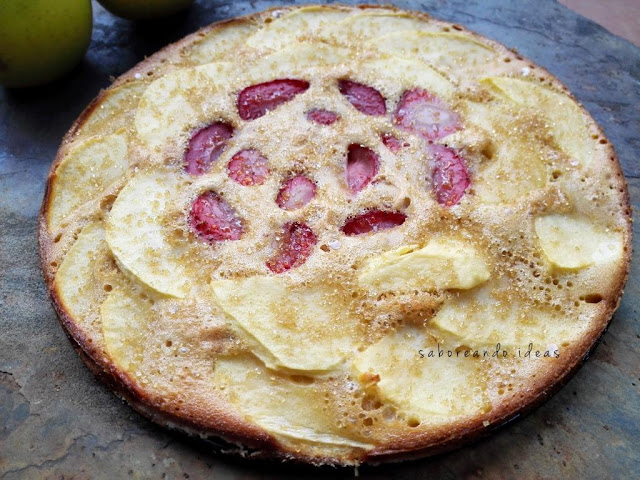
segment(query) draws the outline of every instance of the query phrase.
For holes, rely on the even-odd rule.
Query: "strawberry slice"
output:
[[[347,220],[342,229],[345,234],[349,236],[359,235],[371,232],[377,232],[381,230],[392,228],[403,224],[406,219],[406,215],[400,212],[394,211],[372,210]]]
[[[346,171],[346,179],[349,190],[353,193],[357,193],[367,186],[378,172],[379,168],[379,157],[374,151],[367,147],[357,144],[351,144],[348,148]]]
[[[279,274],[304,264],[312,252],[313,248],[317,242],[317,238],[313,232],[306,224],[297,222],[289,222],[284,225],[276,254],[266,263],[267,267],[273,272]]]
[[[238,152],[233,156],[228,165],[228,173],[231,178],[241,185],[248,186],[259,185],[263,184],[269,174],[268,161],[260,152],[254,149],[246,149]]]
[[[237,100],[237,106],[240,117],[244,120],[253,120],[263,116],[269,111],[291,100],[297,95],[306,91],[309,87],[309,82],[303,80],[293,79],[280,79],[254,85],[243,89],[239,94]]]
[[[321,109],[312,109],[306,113],[306,117],[308,120],[318,124],[325,125],[330,125],[336,122],[340,117],[337,113],[332,111]]]
[[[200,175],[207,173],[213,163],[219,158],[227,143],[234,133],[232,126],[223,122],[216,122],[194,133],[190,140],[184,155],[184,167],[186,172],[193,175]]]
[[[399,152],[403,147],[408,147],[409,144],[400,140],[392,134],[388,133],[384,133],[381,135],[381,139],[384,145],[391,151],[395,153]]]
[[[280,190],[276,198],[276,202],[280,208],[287,210],[294,210],[302,207],[309,203],[315,196],[316,192],[316,186],[314,182],[302,175],[298,175],[286,181]]]
[[[190,224],[192,229],[198,237],[211,244],[218,241],[233,240],[238,240],[241,236],[244,230],[242,221],[230,206],[213,191],[208,191],[200,195],[193,203],[190,212]]]
[[[398,104],[394,117],[394,122],[402,128],[413,133],[420,135],[426,140],[433,141],[447,136],[462,128],[459,116],[453,111],[441,100],[426,90],[416,88],[404,92]]]
[[[382,115],[386,114],[386,103],[384,98],[380,92],[374,88],[366,85],[348,80],[340,80],[338,86],[340,91],[355,108],[366,115]]]
[[[440,145],[434,144],[428,146],[428,151],[433,160],[432,181],[432,186],[439,204],[449,207],[458,203],[464,194],[466,189],[470,184],[470,178],[464,161],[453,149]]]

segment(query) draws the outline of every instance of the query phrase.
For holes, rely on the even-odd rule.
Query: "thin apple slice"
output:
[[[118,87],[106,90],[99,102],[91,111],[76,133],[76,137],[94,135],[98,134],[102,136],[128,126],[143,93],[147,87],[146,83],[142,81],[131,81]]]
[[[174,174],[156,171],[149,173],[141,173],[132,178],[120,192],[108,216],[106,227],[106,240],[121,269],[142,284],[158,293],[179,298],[186,296],[188,285],[188,279],[182,262],[183,248],[168,239],[171,231],[167,226],[168,220],[167,215],[176,197],[180,182]]]
[[[551,307],[533,307],[522,302],[517,295],[510,291],[507,282],[496,281],[491,282],[479,289],[461,293],[453,299],[446,301],[432,320],[430,325],[453,336],[457,344],[452,346],[462,345],[470,349],[487,347],[494,350],[499,342],[502,350],[507,350],[509,356],[517,355],[515,348],[526,350],[531,342],[535,349],[543,351],[550,345],[559,346],[580,337],[582,328],[587,326],[572,322],[563,314],[555,313]]]
[[[254,30],[254,26],[247,22],[230,22],[215,27],[209,32],[194,42],[191,43],[183,49],[182,53],[188,64],[195,66],[220,61],[233,61],[238,50],[245,41],[248,35]]]
[[[518,108],[511,104],[466,102],[462,114],[468,124],[474,124],[484,130],[484,136],[493,147],[490,158],[481,164],[473,179],[474,194],[481,204],[508,204],[518,202],[529,194],[546,187],[548,175],[543,142],[531,134],[529,122],[514,125],[519,113]]]
[[[213,383],[243,415],[275,436],[332,446],[351,447],[366,449],[372,448],[361,435],[356,434],[347,427],[340,428],[336,419],[336,414],[317,401],[318,395],[318,383],[323,381],[309,377],[309,382],[297,382],[287,375],[269,373],[252,357],[219,358],[215,364]]]
[[[124,290],[114,289],[101,305],[100,310],[102,329],[106,352],[117,367],[129,374],[134,374],[135,367],[140,364],[143,358],[144,348],[149,335],[148,325],[153,316],[152,307],[148,300],[144,300],[135,290],[128,289]]]
[[[217,302],[229,317],[245,332],[258,342],[270,355],[264,355],[259,350],[255,352],[270,368],[311,371],[326,371],[334,368],[340,364],[351,347],[355,322],[348,317],[347,310],[333,288],[321,284],[305,287],[290,287],[282,277],[266,276],[232,280],[221,280],[212,282],[211,286]]]
[[[375,387],[382,399],[392,402],[403,411],[406,416],[415,417],[419,420],[437,417],[452,417],[482,413],[487,402],[482,393],[486,381],[481,362],[471,357],[458,356],[435,358],[421,358],[419,352],[438,348],[436,341],[423,331],[415,327],[405,326],[388,334],[377,343],[369,347],[356,358],[353,364],[354,370],[365,385],[376,378]]]
[[[75,242],[67,253],[55,276],[55,289],[64,308],[76,321],[82,324],[84,320],[94,318],[97,310],[94,300],[102,288],[97,277],[98,269],[95,265],[108,256],[108,249],[105,240],[104,225],[100,222],[93,222],[83,228]]]
[[[50,199],[50,204],[47,214],[48,225],[51,230],[56,230],[64,224],[66,217],[77,210],[83,205],[99,197],[111,185],[124,175],[129,166],[126,130],[122,129],[111,135],[90,137],[76,145],[65,155],[57,169],[51,186]]]
[[[595,143],[590,134],[588,118],[578,105],[567,95],[537,83],[521,79],[505,77],[488,77],[481,81],[490,86],[504,98],[535,110],[544,116],[559,147],[569,156],[583,167],[588,167],[594,155]]]
[[[164,76],[150,84],[140,100],[135,118],[135,126],[138,137],[146,147],[153,151],[160,152],[180,144],[190,136],[192,131],[212,122],[221,120],[215,113],[219,110],[231,111],[233,105],[229,99],[224,103],[225,96],[217,94],[228,86],[228,81],[232,78],[233,64],[229,62],[215,62],[195,67],[179,69]]]
[[[425,63],[389,55],[384,55],[374,59],[362,61],[357,70],[366,78],[375,79],[379,78],[388,79],[388,84],[396,86],[382,93],[389,99],[393,97],[398,99],[405,90],[417,88],[423,89],[447,102],[455,92],[454,84],[440,73]]]
[[[420,30],[427,27],[427,23],[406,12],[399,12],[388,10],[375,10],[371,9],[347,17],[340,21],[333,24],[331,28],[327,29],[323,36],[333,42],[346,45],[352,45],[354,41],[361,41],[366,46],[370,40],[390,33]]]
[[[490,277],[487,259],[473,246],[451,238],[433,238],[425,246],[411,245],[403,246],[367,260],[361,269],[358,278],[360,285],[370,290],[403,292],[416,290],[470,289],[487,281]]]
[[[496,56],[496,52],[489,46],[469,36],[451,32],[404,31],[401,31],[375,37],[370,40],[370,45],[374,46],[379,50],[384,53],[414,60],[418,59],[426,62],[439,69],[443,68],[454,73],[463,68],[484,66]]]
[[[300,8],[276,18],[247,38],[246,43],[249,47],[259,50],[280,50],[297,43],[302,39],[306,40],[326,30],[328,26],[334,24],[347,16],[349,11],[318,5]]]
[[[331,65],[349,62],[349,50],[342,48],[320,43],[306,42],[299,42],[271,53],[247,68],[243,75],[248,85],[280,78],[293,78],[301,75],[304,79],[309,80],[309,69],[318,68],[326,68]]]
[[[581,269],[597,264],[621,261],[624,253],[622,235],[613,231],[608,231],[584,217],[556,214],[550,214],[535,219],[535,229],[540,245],[547,259],[556,267],[563,269]]]

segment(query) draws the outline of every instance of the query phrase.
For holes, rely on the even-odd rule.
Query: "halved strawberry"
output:
[[[292,210],[301,208],[310,202],[314,198],[316,191],[316,187],[315,183],[303,175],[298,175],[291,178],[284,183],[276,198],[276,202],[280,208],[287,210]]]
[[[338,86],[340,91],[355,108],[366,115],[384,115],[386,112],[386,103],[384,98],[380,92],[374,88],[366,85],[348,80],[340,80]]]
[[[433,160],[432,181],[432,186],[436,196],[438,203],[444,206],[452,206],[458,203],[464,194],[466,189],[470,184],[470,178],[464,161],[453,149],[440,145],[434,144],[428,146],[428,151]]]
[[[330,125],[336,122],[341,116],[335,112],[327,110],[321,109],[312,109],[306,113],[306,117],[308,120],[321,125]]]
[[[310,85],[308,81],[295,79],[280,79],[254,85],[243,89],[238,95],[237,102],[237,106],[240,117],[244,120],[253,120],[263,116],[269,111],[291,100],[297,95],[306,91]]]
[[[266,266],[273,272],[279,274],[304,264],[312,252],[313,248],[317,242],[317,238],[311,229],[306,224],[297,222],[288,222],[283,227],[279,241],[277,251],[273,257],[267,261]]]
[[[394,211],[371,210],[363,214],[348,219],[341,230],[348,236],[359,235],[371,232],[392,228],[403,224],[407,218],[406,215],[400,212]]]
[[[346,180],[349,190],[353,193],[357,193],[367,186],[378,172],[379,168],[379,157],[374,151],[367,147],[357,144],[351,144],[348,148],[346,171]]]
[[[228,173],[231,178],[242,185],[247,186],[259,185],[263,184],[269,174],[268,163],[267,159],[258,151],[254,149],[246,149],[238,152],[233,156],[228,165]]]
[[[453,111],[441,100],[431,93],[421,88],[416,88],[404,92],[398,104],[394,117],[394,122],[405,130],[418,134],[427,140],[433,141],[447,136],[462,128],[459,115]]]
[[[198,237],[211,244],[217,241],[234,240],[238,240],[242,235],[244,230],[242,220],[238,217],[233,209],[216,193],[212,191],[208,191],[200,195],[193,203],[190,212],[190,224],[192,229]]]
[[[192,135],[184,155],[184,168],[189,174],[196,175],[200,175],[207,173],[213,163],[219,158],[227,143],[234,133],[232,126],[224,122],[217,122],[199,130]]]

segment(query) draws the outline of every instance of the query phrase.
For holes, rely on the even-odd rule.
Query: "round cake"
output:
[[[604,331],[618,305],[630,265],[631,223],[627,188],[614,150],[596,123],[558,80],[515,52],[453,24],[432,19],[424,13],[377,7],[306,6],[279,8],[211,25],[158,52],[120,77],[88,106],[66,135],[50,172],[40,218],[40,249],[45,279],[60,322],[88,366],[120,396],[155,422],[219,442],[222,450],[252,457],[289,459],[317,464],[356,465],[439,453],[491,430],[550,396],[578,368]]]

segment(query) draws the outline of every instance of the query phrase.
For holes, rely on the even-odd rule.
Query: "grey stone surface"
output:
[[[62,136],[87,103],[116,76],[167,43],[215,20],[259,10],[287,1],[202,1],[186,13],[163,23],[140,24],[114,18],[95,4],[93,41],[84,62],[63,80],[44,88],[19,91],[0,90],[0,479],[44,478],[169,478],[264,479],[354,475],[351,470],[308,470],[248,463],[209,453],[207,446],[157,427],[120,402],[86,369],[65,337],[50,306],[40,274],[36,240],[36,221],[46,175]],[[464,478],[471,479],[640,478],[640,399],[640,325],[638,321],[640,269],[637,251],[624,299],[603,341],[571,382],[542,407],[475,444],[435,458],[375,468],[361,467],[360,475],[367,478]],[[640,50],[552,0],[525,1],[497,0],[433,0],[421,2],[397,1],[398,6],[428,11],[435,17],[457,22],[520,51],[564,81],[600,123],[616,148],[629,181],[634,208],[640,201]]]

